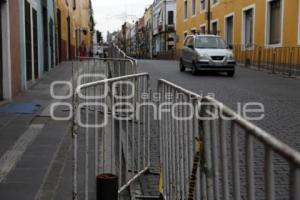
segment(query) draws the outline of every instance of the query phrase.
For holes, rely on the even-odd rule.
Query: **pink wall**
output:
[[[10,35],[11,55],[11,63],[12,93],[12,97],[14,97],[21,91],[20,64],[20,50],[19,21],[19,0],[9,0],[10,26]]]

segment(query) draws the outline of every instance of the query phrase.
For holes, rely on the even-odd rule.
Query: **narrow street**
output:
[[[34,102],[40,106],[37,112],[32,114],[1,114],[0,139],[0,165],[5,173],[0,174],[1,181],[0,186],[1,196],[5,199],[66,199],[71,197],[72,191],[72,158],[70,128],[70,121],[55,121],[50,118],[49,105],[55,101],[49,94],[51,82],[57,80],[71,81],[71,63],[64,63],[52,71],[43,79],[38,82],[28,91],[18,96],[14,102]],[[157,79],[166,79],[172,82],[199,94],[214,94],[216,98],[237,111],[237,103],[262,102],[265,107],[265,117],[263,121],[253,122],[294,148],[300,151],[300,136],[296,133],[300,128],[300,110],[299,106],[300,92],[300,80],[292,79],[238,67],[236,76],[232,79],[220,74],[201,74],[194,76],[188,71],[183,73],[178,70],[178,61],[138,60],[139,72],[149,72],[152,90],[156,91]],[[141,177],[140,181],[144,195],[157,195],[159,164],[159,139],[158,130],[153,125],[152,132],[151,151],[152,171],[153,175],[146,175]],[[70,91],[62,86],[57,92],[61,95],[66,94]],[[57,109],[58,116],[66,116],[64,107]]]
[[[173,61],[139,60],[139,71],[150,73],[152,90],[157,91],[157,80],[161,79],[165,79],[199,94],[208,95],[214,95],[216,99],[228,106],[237,112],[239,103],[244,104],[250,102],[258,102],[263,104],[265,109],[265,118],[262,120],[252,122],[266,131],[298,151],[300,151],[300,137],[299,133],[300,125],[300,79],[293,79],[268,73],[240,67],[236,68],[236,75],[233,79],[222,74],[210,73],[200,74],[194,77],[190,71],[184,72],[179,72],[178,62]],[[256,199],[266,199],[265,194],[265,170],[264,160],[266,159],[265,148],[256,142],[254,146],[255,164],[255,178],[256,182],[255,187],[256,194],[255,195]],[[280,156],[276,155],[274,159],[274,174],[276,182],[274,188],[278,199],[288,199],[288,190],[289,186],[288,177],[288,164]],[[245,135],[241,132],[238,137],[240,142],[239,153],[241,163],[247,158],[245,147]],[[239,179],[241,182],[246,183],[247,179],[244,164],[241,164],[240,169],[241,173]],[[247,187],[241,185],[241,196],[246,198],[247,194]],[[147,178],[150,183],[158,183],[158,177]],[[230,146],[230,135],[227,141],[228,157],[232,149]],[[160,159],[157,151],[153,150],[154,160]],[[159,168],[158,163],[153,163],[158,170]],[[227,169],[232,170],[231,164],[229,164]],[[229,184],[232,184],[232,179],[229,178]],[[159,137],[153,140],[159,142]]]
[[[300,135],[298,134],[300,127],[300,79],[292,79],[255,70],[237,67],[237,72],[235,78],[229,78],[224,75],[215,73],[198,74],[197,76],[193,76],[190,71],[180,73],[177,61],[171,61],[139,60],[139,72],[147,72],[150,74],[152,82],[152,88],[156,91],[157,84],[157,80],[161,79],[165,79],[194,92],[205,95],[213,94],[215,98],[234,110],[237,110],[238,103],[257,102],[261,102],[265,107],[265,117],[262,121],[253,122],[293,147],[300,150]]]
[[[113,1],[81,0],[0,0],[0,200],[196,200],[300,200],[300,0],[117,0]]]

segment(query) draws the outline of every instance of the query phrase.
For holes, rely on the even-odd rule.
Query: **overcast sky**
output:
[[[126,21],[132,22],[143,15],[145,8],[149,6],[154,0],[92,0],[94,12],[94,16],[96,23],[96,29],[101,31],[106,39],[106,32],[109,31],[111,32],[120,29],[122,24]]]

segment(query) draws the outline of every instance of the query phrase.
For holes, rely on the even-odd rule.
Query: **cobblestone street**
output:
[[[172,61],[155,61],[141,60],[139,63],[139,71],[148,71],[151,77],[152,89],[156,91],[158,79],[165,79],[199,94],[207,95],[211,94],[215,95],[216,99],[231,107],[233,110],[237,110],[238,103],[257,102],[262,103],[265,107],[265,118],[260,121],[253,121],[257,125],[299,151],[300,149],[300,135],[298,134],[300,127],[300,80],[288,78],[282,76],[270,74],[263,72],[237,67],[237,75],[233,78],[229,78],[221,74],[211,73],[200,74],[194,77],[189,71],[183,73],[178,70],[178,62]],[[276,188],[276,195],[282,199],[287,199],[287,190],[283,184],[288,188],[288,182],[285,183],[282,182],[287,175],[285,170],[288,170],[287,164],[280,158],[276,158],[277,166],[275,169],[276,180],[281,180],[281,186]],[[256,187],[259,199],[264,199],[264,183],[262,178],[264,166],[259,165],[264,158],[264,150],[261,146],[256,145],[256,173],[258,176],[258,183]],[[152,146],[154,160],[159,160],[159,154],[157,151],[157,143],[153,141],[159,142],[159,138],[153,137]],[[153,185],[157,184],[158,180],[158,176],[153,176],[147,180],[152,181]],[[154,161],[155,170],[159,170],[159,163]],[[245,174],[241,173],[241,179],[244,179]],[[241,156],[245,156],[242,148],[241,150]]]
[[[179,72],[178,62],[174,61],[144,61],[139,61],[139,71],[148,72],[150,73],[152,84],[152,89],[156,90],[157,79],[165,79],[197,93],[206,95],[210,94],[214,94],[216,99],[231,107],[233,110],[237,110],[238,103],[257,102],[262,103],[265,107],[265,117],[262,121],[253,122],[255,123],[281,140],[300,151],[300,135],[298,134],[300,127],[300,79],[293,79],[258,71],[237,67],[237,75],[233,78],[229,78],[221,74],[213,73],[207,73],[194,76],[188,71],[183,73]]]
[[[7,114],[1,116],[0,136],[1,140],[0,152],[2,157],[20,137],[31,132],[30,127],[37,125],[44,125],[29,142],[31,146],[25,149],[17,159],[11,161],[12,166],[6,174],[0,176],[5,178],[0,185],[0,191],[4,199],[16,199],[27,194],[25,199],[34,199],[32,198],[47,199],[51,198],[58,199],[71,197],[72,181],[71,176],[72,160],[71,141],[69,135],[69,123],[49,120],[49,105],[54,102],[49,95],[49,85],[54,80],[70,80],[71,64],[64,64],[54,70],[44,79],[35,84],[32,89],[16,98],[15,102],[34,101],[41,106],[38,113],[33,115]],[[261,121],[253,122],[294,148],[300,151],[300,136],[296,133],[300,128],[300,110],[299,106],[300,92],[300,80],[288,78],[238,67],[236,78],[229,78],[219,74],[200,74],[194,77],[189,72],[181,73],[178,69],[178,63],[174,61],[139,60],[139,72],[150,72],[152,91],[156,91],[158,79],[167,79],[199,94],[214,94],[216,98],[237,111],[237,103],[260,102],[265,105],[265,118]],[[159,196],[158,187],[160,168],[160,146],[158,126],[158,121],[152,121],[151,130],[151,164],[150,172],[142,176],[138,182],[141,187],[136,194],[150,196]],[[286,165],[281,159],[276,158],[275,173],[281,181],[286,174]],[[283,187],[279,187],[275,193],[285,199],[287,190]],[[256,158],[258,163],[264,158],[262,148],[258,146],[254,153],[262,154]],[[259,199],[263,199],[263,183],[256,186],[257,192],[262,194]],[[263,174],[263,166],[256,166],[256,174]],[[29,186],[27,182],[34,171],[36,175]],[[59,94],[65,94],[69,91],[63,87],[59,90]],[[60,108],[58,114],[64,116],[64,109]],[[11,192],[18,188],[19,193]],[[278,163],[282,163],[281,167],[278,167]],[[241,177],[245,176],[242,171]],[[18,123],[18,127],[13,126]],[[244,155],[243,150],[240,155]]]
[[[111,1],[89,0],[0,0],[0,200],[206,200],[300,200],[300,0],[117,0]]]

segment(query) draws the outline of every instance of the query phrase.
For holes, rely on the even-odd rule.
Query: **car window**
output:
[[[189,45],[188,44],[189,37],[188,36],[185,40],[184,45],[185,46]]]
[[[194,38],[191,36],[189,36],[186,40],[184,45],[187,46],[194,45]]]
[[[190,36],[186,38],[185,42],[185,46],[187,46],[191,43],[190,42],[191,37]]]
[[[225,42],[222,38],[218,37],[197,37],[196,42],[196,48],[204,48],[221,49],[226,49],[227,47],[226,43]]]

